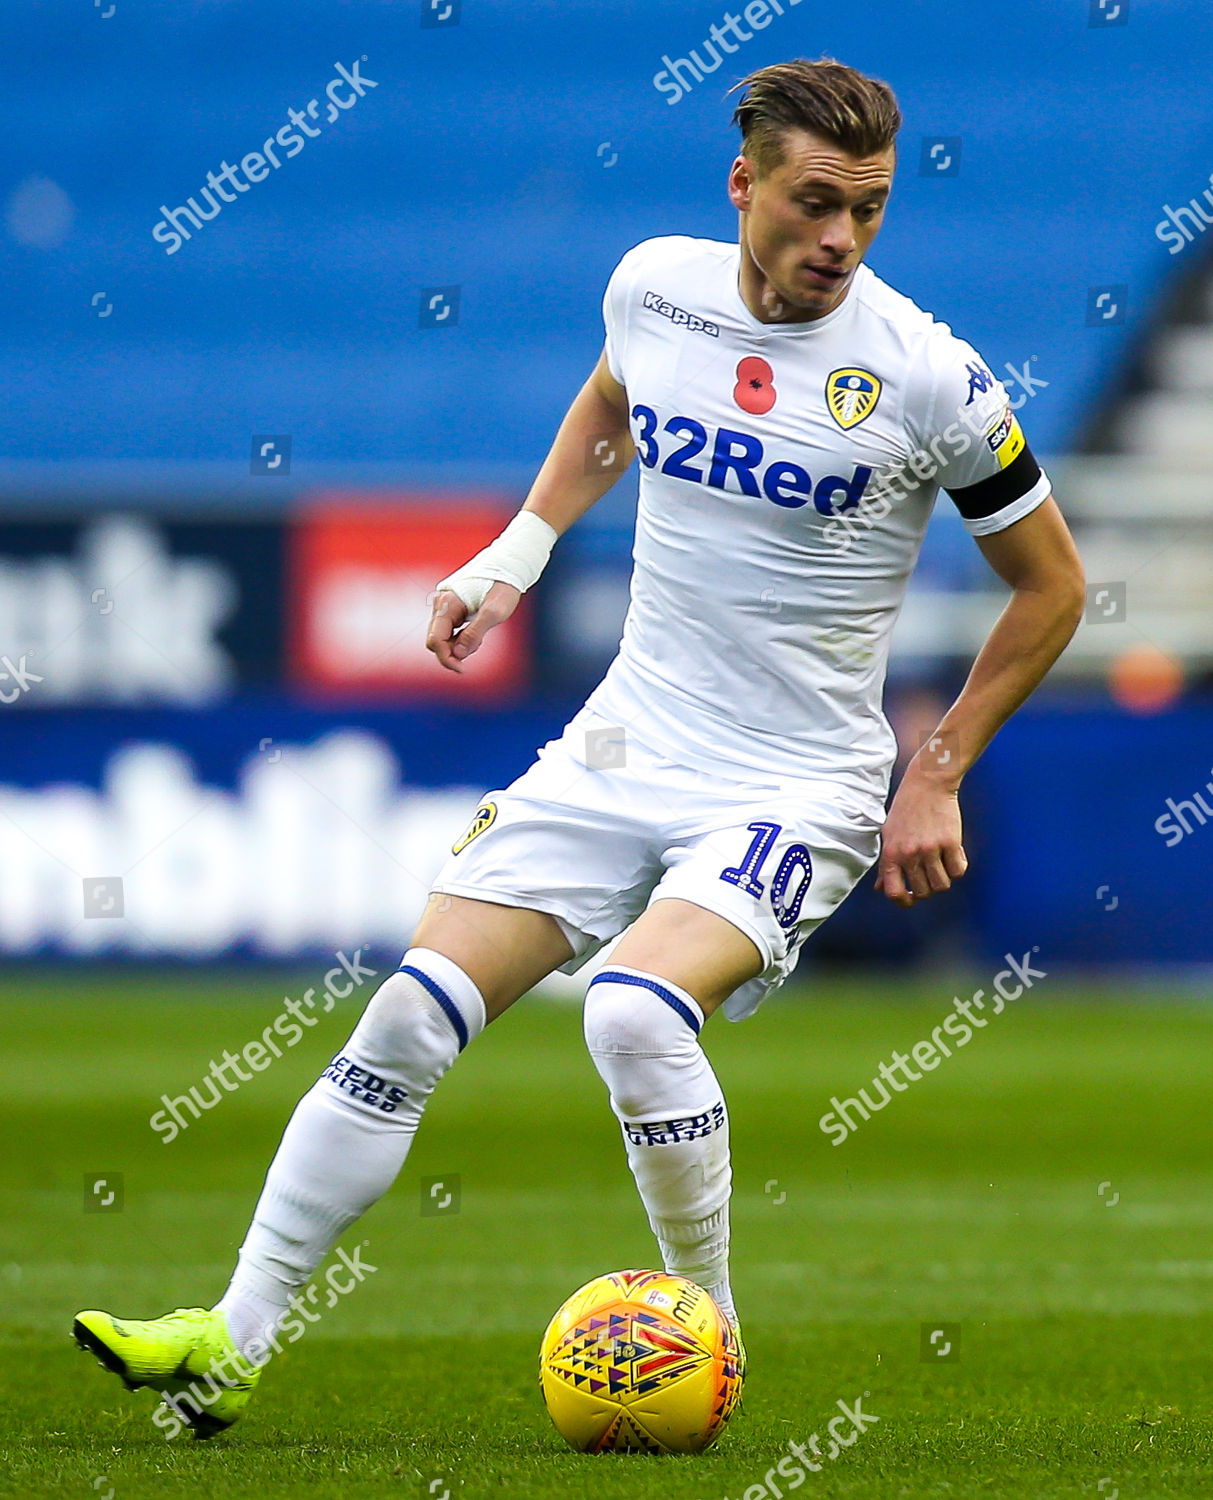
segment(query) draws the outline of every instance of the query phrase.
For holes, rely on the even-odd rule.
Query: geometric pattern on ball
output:
[[[555,1314],[546,1330],[540,1352],[540,1381],[545,1402],[557,1430],[579,1451],[699,1452],[716,1440],[735,1408],[741,1389],[736,1339],[730,1324],[707,1292],[685,1278],[661,1271],[628,1269],[598,1277],[574,1293]]]
[[[679,1379],[711,1357],[700,1342],[663,1315],[645,1312],[622,1305],[574,1325],[548,1355],[551,1372],[576,1386],[587,1386],[592,1394],[606,1389],[621,1401],[632,1401]]]

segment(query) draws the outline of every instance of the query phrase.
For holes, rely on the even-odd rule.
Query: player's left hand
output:
[[[962,826],[957,789],[916,770],[911,763],[894,799],[883,829],[876,888],[901,907],[909,909],[916,901],[949,889],[953,881],[964,876],[969,864],[961,841]]]

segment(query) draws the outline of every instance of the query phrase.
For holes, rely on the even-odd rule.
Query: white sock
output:
[[[273,1351],[273,1337],[293,1297],[303,1287],[342,1233],[391,1187],[405,1161],[430,1093],[465,1045],[485,1027],[484,1003],[476,985],[452,960],[433,950],[412,947],[403,957],[401,969],[386,980],[371,999],[350,1040],[295,1109],[272,1162],[230,1285],[217,1307],[225,1313],[233,1344],[250,1360],[263,1364]]]
[[[585,1037],[591,1056],[610,1093],[612,1108],[622,1125],[628,1159],[667,1270],[687,1277],[708,1290],[732,1322],[737,1318],[728,1277],[730,1166],[728,1117],[720,1086],[697,1037],[705,1017],[697,1002],[681,987],[643,971],[614,963],[598,973],[587,988],[584,1017]]]

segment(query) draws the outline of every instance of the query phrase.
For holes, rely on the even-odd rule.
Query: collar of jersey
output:
[[[786,333],[791,334],[812,333],[829,327],[849,312],[855,300],[860,282],[867,269],[863,262],[859,266],[846,295],[838,307],[820,318],[798,322],[766,323],[756,319],[746,304],[739,288],[740,245],[735,245],[735,255],[730,259],[730,289],[735,309],[749,331],[764,334]]]

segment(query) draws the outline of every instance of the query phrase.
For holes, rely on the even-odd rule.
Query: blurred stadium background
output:
[[[422,647],[431,584],[495,533],[518,505],[601,342],[600,298],[612,266],[637,240],[671,231],[732,240],[737,226],[723,186],[736,143],[723,90],[753,68],[788,56],[834,54],[894,83],[906,116],[895,200],[872,266],[975,344],[1006,383],[1078,538],[1092,588],[1087,620],[1043,690],[1001,735],[965,787],[972,876],[954,896],[905,915],[862,890],[812,943],[803,963],[972,964],[1033,944],[1058,968],[1163,968],[1183,980],[1213,960],[1204,888],[1213,838],[1196,795],[1213,774],[1213,230],[1213,32],[1207,7],[1175,0],[1027,0],[992,14],[952,0],[895,20],[887,4],[757,10],[753,38],[699,83],[683,63],[724,11],[646,3],[222,3],[72,2],[0,13],[8,69],[0,207],[0,332],[9,379],[0,421],[0,649],[13,671],[0,684],[0,952],[11,961],[290,962],[368,944],[385,957],[406,946],[431,874],[482,791],[512,779],[580,703],[613,654],[626,602],[635,468],[564,541],[540,585],[460,681],[441,673]],[[943,498],[896,637],[888,706],[907,749],[956,690],[1003,594]],[[207,223],[177,212],[230,161],[249,178]],[[277,169],[246,162],[294,111],[309,127]],[[653,80],[672,65],[689,84],[676,103]],[[1156,829],[1170,798],[1188,831],[1175,840]]]

